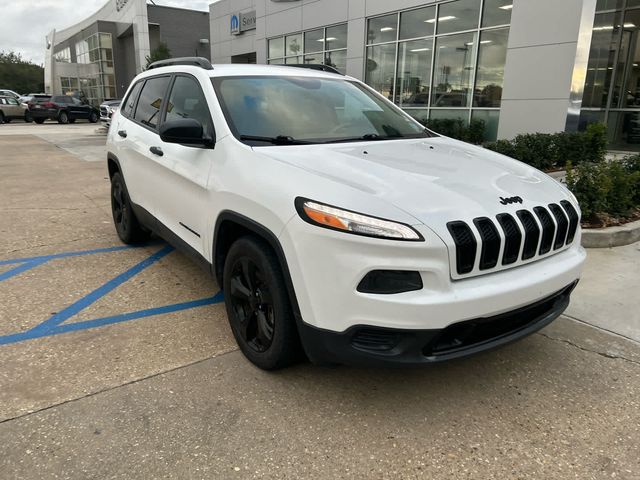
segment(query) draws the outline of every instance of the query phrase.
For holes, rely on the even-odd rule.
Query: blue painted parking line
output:
[[[0,336],[0,345],[7,345],[23,341],[124,322],[146,317],[174,312],[223,302],[223,294],[219,291],[216,295],[202,299],[131,312],[73,323],[63,323],[73,316],[85,309],[130,279],[169,254],[174,250],[172,246],[166,246],[151,255],[126,271],[120,274],[67,307],[53,315],[48,319],[29,330],[8,335]],[[14,276],[43,264],[53,259],[118,251],[136,247],[123,246],[74,252],[68,252],[51,255],[0,261],[0,265],[19,264],[19,266],[0,275],[0,281]]]

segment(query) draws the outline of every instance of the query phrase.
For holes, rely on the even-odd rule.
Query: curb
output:
[[[628,245],[640,241],[640,220],[620,226],[611,227],[600,229],[582,229],[582,236],[581,243],[584,248],[607,248]]]

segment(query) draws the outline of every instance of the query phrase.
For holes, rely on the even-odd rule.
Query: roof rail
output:
[[[164,60],[160,60],[152,63],[148,66],[147,70],[166,66],[179,65],[185,65],[198,66],[204,69],[209,70],[213,70],[213,66],[211,65],[210,61],[203,57],[180,57],[176,58],[172,58]]]
[[[336,69],[336,68],[328,65],[322,64],[279,64],[278,66],[294,67],[301,68],[305,68],[338,74],[344,76],[344,74]]]

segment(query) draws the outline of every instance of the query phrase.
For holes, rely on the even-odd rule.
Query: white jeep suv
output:
[[[228,316],[234,336],[247,358],[262,369],[274,369],[290,364],[303,352],[315,363],[386,365],[414,365],[453,359],[501,345],[533,333],[558,317],[569,304],[569,297],[580,276],[585,254],[580,244],[579,208],[574,196],[562,185],[530,166],[482,148],[434,134],[359,80],[331,72],[331,67],[293,68],[288,66],[214,65],[198,57],[157,62],[133,80],[108,135],[108,166],[112,188],[112,209],[117,234],[126,243],[144,241],[152,231],[202,262],[223,288]]]

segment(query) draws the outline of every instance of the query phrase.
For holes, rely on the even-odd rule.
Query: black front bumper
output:
[[[306,324],[299,325],[300,335],[305,351],[312,362],[321,364],[326,363],[337,363],[358,366],[413,366],[440,362],[465,357],[504,345],[534,333],[549,324],[564,312],[569,305],[570,295],[577,283],[577,281],[550,296],[521,308],[495,316],[468,320],[452,324],[443,329],[415,330],[395,329],[356,325],[343,332],[335,332],[316,328]]]

